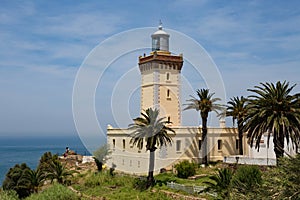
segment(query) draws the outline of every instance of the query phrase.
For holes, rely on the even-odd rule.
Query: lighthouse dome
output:
[[[166,32],[163,30],[162,23],[160,23],[159,27],[158,25],[158,30],[151,35],[152,39],[152,51],[164,51],[169,52],[169,39],[170,35]]]

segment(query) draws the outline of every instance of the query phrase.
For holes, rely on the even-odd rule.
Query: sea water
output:
[[[50,152],[54,154],[62,155],[64,152],[66,147],[69,147],[69,149],[74,151],[78,154],[85,155],[91,155],[92,152],[89,152],[85,147],[81,141],[78,136],[70,136],[66,137],[35,137],[25,138],[11,137],[0,138],[0,185],[2,185],[5,176],[9,169],[13,167],[17,164],[25,163],[32,169],[36,169],[40,158],[45,152]]]

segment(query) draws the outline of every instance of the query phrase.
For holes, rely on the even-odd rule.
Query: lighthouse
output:
[[[180,90],[180,85],[181,81],[180,77],[181,71],[183,64],[183,55],[173,55],[169,50],[169,41],[170,35],[164,31],[161,22],[158,27],[158,30],[151,35],[152,41],[152,50],[149,55],[144,54],[144,56],[139,56],[139,68],[141,75],[141,112],[149,108],[155,108],[159,109],[160,113],[160,117],[165,117],[168,121],[172,122],[172,126],[180,126],[181,124]]]

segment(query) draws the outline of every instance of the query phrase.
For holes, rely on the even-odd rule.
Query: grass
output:
[[[99,173],[89,173],[84,176],[83,179],[76,184],[73,185],[73,188],[86,195],[92,197],[101,197],[107,199],[122,199],[126,200],[126,199],[130,200],[135,199],[149,199],[150,196],[152,200],[155,199],[160,200],[158,199],[166,200],[171,199],[163,193],[158,190],[156,192],[152,192],[150,189],[143,191],[134,188],[134,182],[136,177],[128,175],[122,174],[117,174],[112,176],[107,172],[106,171]]]

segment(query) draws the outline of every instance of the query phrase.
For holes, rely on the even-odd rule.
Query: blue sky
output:
[[[246,90],[261,82],[274,82],[280,80],[286,80],[297,85],[293,92],[300,92],[300,83],[299,79],[300,69],[300,5],[299,1],[260,0],[256,1],[210,1],[206,0],[158,1],[43,1],[20,1],[1,0],[0,12],[0,136],[69,135],[76,134],[72,113],[72,94],[76,73],[87,55],[102,41],[121,32],[136,28],[151,27],[156,27],[161,18],[164,27],[178,31],[187,35],[203,46],[217,65],[223,79],[226,90],[227,101],[231,96],[248,95]],[[104,130],[108,122],[115,126],[113,116],[104,113],[110,109],[110,103],[103,96],[110,94],[111,86],[116,84],[117,78],[111,79],[107,78],[107,87],[98,88],[96,96],[96,109],[101,110],[105,106],[104,112],[97,112],[98,119],[101,126]],[[139,92],[136,90],[130,101],[133,115],[137,115],[139,107]],[[195,89],[201,87],[200,80],[195,80],[191,76],[189,81]],[[193,73],[186,65],[182,72],[185,77]],[[122,77],[120,73],[111,72],[110,76]],[[149,48],[151,43],[149,34]],[[196,118],[195,123],[199,123]]]

